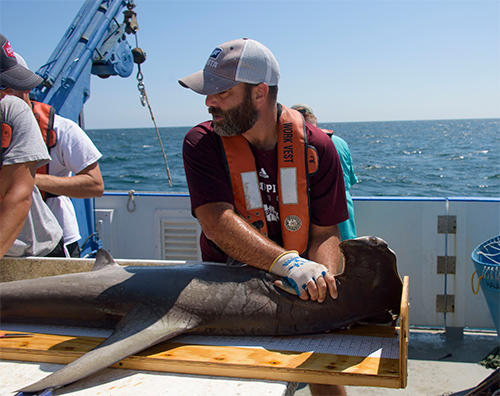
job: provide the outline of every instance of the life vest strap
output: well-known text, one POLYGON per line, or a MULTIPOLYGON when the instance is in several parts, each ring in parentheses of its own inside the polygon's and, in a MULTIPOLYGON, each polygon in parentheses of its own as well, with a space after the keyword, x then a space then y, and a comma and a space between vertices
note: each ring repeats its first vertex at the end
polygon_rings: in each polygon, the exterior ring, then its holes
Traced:
MULTIPOLYGON (((316 150, 307 146, 307 141, 304 122, 300 113, 282 106, 282 112, 277 125, 278 139, 277 147, 278 155, 278 200, 283 244, 286 249, 296 249, 302 254, 307 250, 309 233, 310 216, 308 188, 308 175, 317 171, 318 165, 318 158, 316 150)), ((250 224, 254 225, 263 235, 268 236, 268 229, 255 160, 250 145, 242 135, 230 137, 221 137, 221 150, 225 156, 227 172, 229 176, 235 204, 235 210, 250 224)))
POLYGON ((5 150, 9 147, 12 139, 12 126, 5 122, 1 124, 1 140, 0 161, 0 169, 3 163, 3 154, 5 150))
MULTIPOLYGON (((33 112, 38 123, 42 134, 43 139, 49 151, 57 145, 57 135, 54 129, 55 108, 45 103, 34 101, 32 100, 33 112)), ((49 163, 35 170, 37 174, 49 174, 49 163)), ((55 197, 59 196, 40 190, 42 196, 44 200, 51 197, 55 197)))

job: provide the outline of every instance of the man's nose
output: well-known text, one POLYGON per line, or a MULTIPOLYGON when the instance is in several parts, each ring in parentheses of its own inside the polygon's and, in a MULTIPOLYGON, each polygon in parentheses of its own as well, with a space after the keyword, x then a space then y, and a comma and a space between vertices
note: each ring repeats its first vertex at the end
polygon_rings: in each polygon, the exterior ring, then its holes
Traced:
POLYGON ((217 107, 217 104, 216 95, 207 95, 205 102, 206 106, 209 107, 217 107))

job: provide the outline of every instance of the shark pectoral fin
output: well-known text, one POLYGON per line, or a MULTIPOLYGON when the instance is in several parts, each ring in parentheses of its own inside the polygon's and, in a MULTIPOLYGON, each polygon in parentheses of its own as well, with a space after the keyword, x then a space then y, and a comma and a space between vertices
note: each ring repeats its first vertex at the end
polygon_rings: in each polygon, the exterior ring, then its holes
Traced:
POLYGON ((118 324, 112 335, 95 348, 79 358, 52 374, 39 381, 20 390, 24 392, 35 392, 50 388, 56 389, 84 378, 102 369, 110 366, 131 355, 195 327, 198 323, 197 318, 193 317, 181 312, 177 312, 173 309, 160 316, 145 305, 139 305, 132 309, 118 324))
POLYGON ((273 284, 289 294, 298 295, 297 292, 294 287, 290 284, 288 280, 284 278, 280 279, 282 280, 278 280, 273 284))
POLYGON ((290 294, 297 295, 297 293, 295 289, 289 282, 287 278, 280 277, 273 274, 265 273, 265 278, 271 281, 274 286, 290 294))
POLYGON ((270 273, 262 271, 260 270, 259 275, 261 279, 271 282, 274 287, 274 292, 280 293, 276 288, 278 288, 288 293, 294 295, 298 295, 295 289, 289 282, 286 278, 270 273))

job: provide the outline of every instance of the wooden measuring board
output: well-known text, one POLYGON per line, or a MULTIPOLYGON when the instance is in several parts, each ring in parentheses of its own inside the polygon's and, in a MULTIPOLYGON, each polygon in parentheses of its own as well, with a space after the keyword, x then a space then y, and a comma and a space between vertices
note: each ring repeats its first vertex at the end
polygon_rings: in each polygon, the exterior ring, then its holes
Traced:
MULTIPOLYGON (((130 369, 242 378, 249 378, 282 381, 396 388, 406 388, 407 368, 408 316, 408 292, 409 278, 405 277, 399 327, 377 326, 358 326, 349 330, 305 336, 269 337, 257 336, 235 337, 183 335, 162 343, 123 360, 111 367, 130 369)), ((37 334, 28 338, 0 338, 0 359, 67 364, 86 353, 101 343, 105 338, 94 337, 37 334)))

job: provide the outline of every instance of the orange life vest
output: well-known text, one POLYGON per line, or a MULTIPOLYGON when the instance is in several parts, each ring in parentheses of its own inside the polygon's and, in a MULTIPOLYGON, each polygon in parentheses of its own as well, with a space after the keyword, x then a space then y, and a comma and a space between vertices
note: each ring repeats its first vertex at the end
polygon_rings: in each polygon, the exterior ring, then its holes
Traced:
MULTIPOLYGON (((50 154, 50 149, 54 147, 57 143, 57 137, 56 133, 53 128, 54 122, 55 109, 51 106, 47 104, 39 102, 33 101, 32 100, 33 112, 40 128, 42 135, 44 141, 50 154)), ((37 169, 37 173, 48 174, 48 164, 45 166, 37 169)))
MULTIPOLYGON (((309 237, 310 213, 310 206, 308 190, 308 176, 314 174, 318 168, 318 156, 314 147, 307 145, 306 131, 302 115, 298 112, 282 106, 282 112, 278 122, 278 197, 281 229, 284 248, 296 250, 301 254, 307 250, 309 237)), ((242 215, 247 222, 256 226, 263 235, 268 236, 267 225, 254 158, 248 141, 242 136, 221 138, 230 176, 236 211, 242 215)))
MULTIPOLYGON (((35 117, 37 121, 42 134, 43 139, 50 154, 50 149, 54 147, 57 143, 57 135, 53 128, 55 111, 53 107, 44 103, 32 101, 33 111, 35 117)), ((3 153, 10 145, 12 138, 12 128, 9 124, 5 122, 1 124, 1 150, 0 165, 3 161, 3 153)), ((40 167, 36 170, 36 173, 43 174, 48 174, 49 163, 44 166, 40 167)), ((40 191, 44 199, 50 196, 57 196, 43 191, 40 191)))
MULTIPOLYGON (((54 122, 55 109, 51 106, 42 102, 31 101, 34 115, 38 123, 44 141, 50 154, 50 149, 54 147, 57 143, 57 134, 53 128, 54 122)), ((36 173, 41 174, 49 174, 49 164, 47 164, 36 169, 36 173)), ((40 192, 44 200, 50 197, 55 197, 56 195, 40 190, 40 192)))
MULTIPOLYGON (((47 148, 49 150, 55 146, 57 142, 57 137, 56 133, 53 129, 55 110, 52 106, 39 102, 32 101, 33 112, 37 121, 47 148)), ((2 152, 9 147, 12 139, 12 126, 5 122, 1 124, 1 144, 2 152)), ((40 173, 48 173, 43 171, 37 172, 40 173)))
POLYGON ((2 123, 1 126, 1 141, 0 162, 0 169, 1 167, 2 162, 3 164, 3 154, 5 150, 9 147, 12 139, 12 126, 7 123, 2 123))
MULTIPOLYGON (((0 174, 3 163, 3 156, 4 152, 10 145, 12 138, 12 126, 6 122, 2 122, 1 125, 0 157, 0 174)), ((3 196, 0 192, 0 202, 2 201, 3 197, 3 196)))

